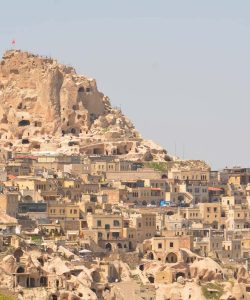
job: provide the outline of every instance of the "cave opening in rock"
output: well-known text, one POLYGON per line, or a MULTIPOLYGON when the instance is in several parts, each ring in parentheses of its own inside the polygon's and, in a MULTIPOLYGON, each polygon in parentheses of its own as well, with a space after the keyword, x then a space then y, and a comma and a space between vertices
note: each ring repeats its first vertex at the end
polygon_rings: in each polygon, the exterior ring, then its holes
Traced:
POLYGON ((22 144, 29 144, 29 140, 27 139, 22 139, 22 144))
POLYGON ((78 90, 78 93, 83 93, 84 91, 84 87, 80 87, 78 90))
POLYGON ((21 120, 20 122, 19 120, 18 126, 26 126, 30 125, 30 121, 28 120, 21 120))
POLYGON ((154 279, 155 280, 153 276, 149 276, 148 279, 150 283, 154 283, 154 279))

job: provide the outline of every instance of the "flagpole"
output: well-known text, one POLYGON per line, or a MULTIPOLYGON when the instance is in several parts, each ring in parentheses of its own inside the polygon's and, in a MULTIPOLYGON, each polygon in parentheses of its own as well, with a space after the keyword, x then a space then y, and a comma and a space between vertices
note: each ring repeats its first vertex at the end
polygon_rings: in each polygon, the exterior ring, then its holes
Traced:
POLYGON ((13 50, 15 49, 16 41, 17 40, 13 39, 12 40, 11 44, 12 42, 12 46, 13 50))

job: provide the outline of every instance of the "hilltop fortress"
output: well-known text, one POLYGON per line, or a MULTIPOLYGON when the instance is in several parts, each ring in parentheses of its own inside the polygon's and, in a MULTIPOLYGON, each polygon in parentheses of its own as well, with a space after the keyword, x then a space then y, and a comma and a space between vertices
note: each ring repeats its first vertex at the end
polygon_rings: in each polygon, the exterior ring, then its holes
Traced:
POLYGON ((89 154, 120 155, 133 160, 155 160, 162 161, 170 159, 166 151, 151 141, 144 140, 135 128, 131 121, 118 109, 112 107, 108 97, 98 91, 95 79, 80 75, 71 67, 60 64, 54 59, 39 56, 17 50, 10 50, 5 53, 0 64, 0 145, 5 148, 17 152, 36 152, 51 151, 66 154, 89 154))

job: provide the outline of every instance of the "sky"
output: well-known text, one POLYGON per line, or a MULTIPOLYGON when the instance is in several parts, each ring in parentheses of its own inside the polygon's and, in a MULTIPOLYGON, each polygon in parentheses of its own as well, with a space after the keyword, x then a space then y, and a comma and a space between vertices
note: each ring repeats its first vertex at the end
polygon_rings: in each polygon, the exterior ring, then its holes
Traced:
POLYGON ((212 0, 206 1, 196 0, 90 0, 12 0, 1 2, 0 13, 0 54, 11 48, 12 39, 16 40, 16 48, 55 58, 62 63, 74 66, 79 74, 84 74, 97 80, 98 89, 110 98, 112 105, 121 107, 122 111, 131 119, 144 138, 151 139, 166 148, 170 154, 179 156, 186 159, 204 159, 215 169, 234 166, 250 167, 249 111, 250 107, 250 1, 212 0))

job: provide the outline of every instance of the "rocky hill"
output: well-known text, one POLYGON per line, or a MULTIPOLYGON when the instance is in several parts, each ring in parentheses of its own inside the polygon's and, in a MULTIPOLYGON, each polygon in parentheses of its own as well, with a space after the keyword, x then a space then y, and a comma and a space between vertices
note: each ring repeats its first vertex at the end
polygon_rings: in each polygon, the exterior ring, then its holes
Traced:
POLYGON ((129 119, 118 109, 112 107, 108 97, 98 91, 95 79, 80 75, 71 67, 60 64, 53 59, 36 55, 18 50, 10 50, 5 53, 0 63, 0 146, 18 152, 38 152, 49 151, 70 154, 84 153, 89 154, 108 154, 121 155, 128 159, 155 160, 161 161, 170 159, 166 151, 151 141, 147 141, 142 138, 129 119))

